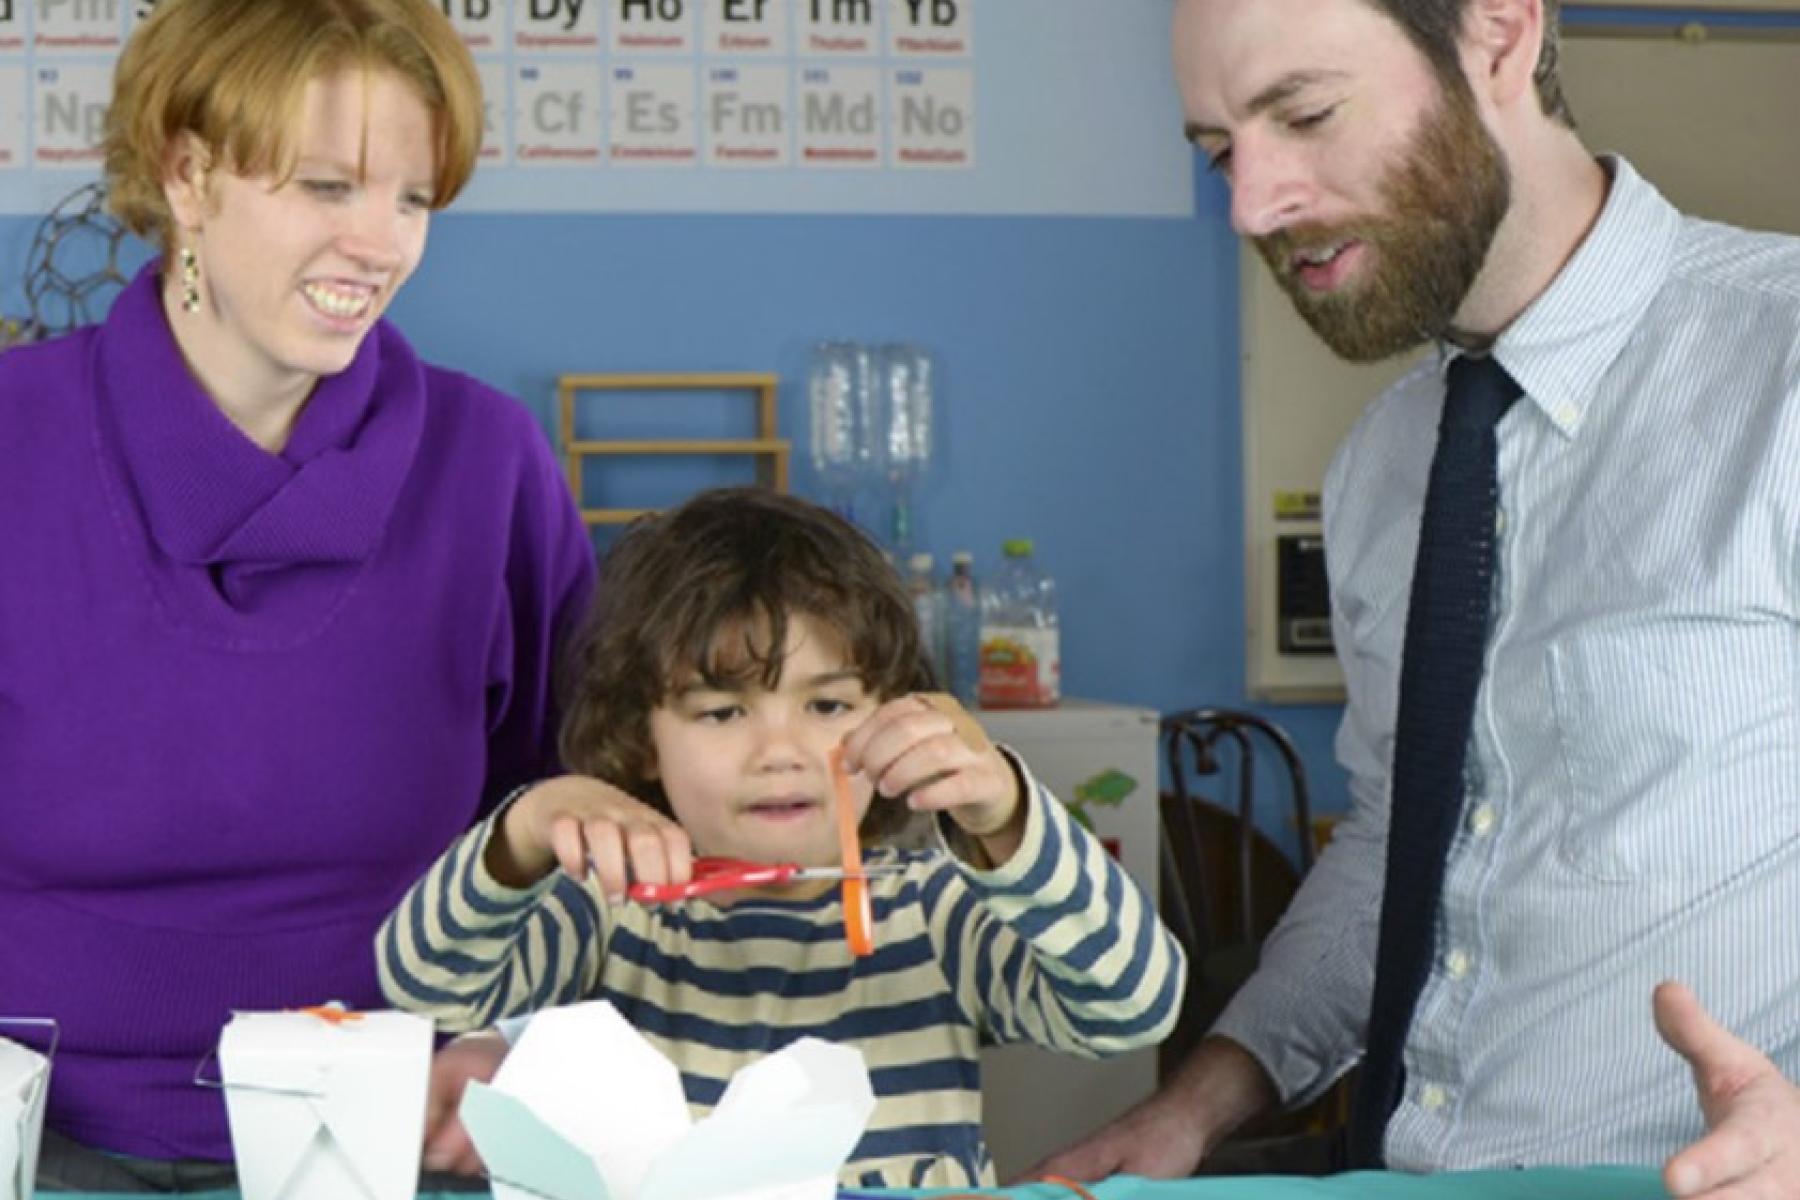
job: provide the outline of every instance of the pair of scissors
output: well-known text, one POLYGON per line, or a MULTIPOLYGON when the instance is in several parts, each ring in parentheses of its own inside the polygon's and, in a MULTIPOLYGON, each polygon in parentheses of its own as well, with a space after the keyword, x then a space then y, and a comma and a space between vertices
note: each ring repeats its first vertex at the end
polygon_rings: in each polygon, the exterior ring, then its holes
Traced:
MULTIPOLYGON (((804 867, 796 863, 762 863, 730 858, 703 857, 693 861, 691 881, 678 884, 634 883, 627 888, 628 898, 643 903, 664 903, 680 901, 721 891, 776 885, 816 879, 843 880, 850 876, 842 867, 804 867)), ((892 868, 874 868, 879 872, 892 868)), ((870 873, 859 870, 859 875, 870 873)))
POLYGON ((865 957, 874 952, 873 912, 868 885, 869 875, 888 873, 899 867, 866 867, 862 860, 856 805, 841 746, 832 749, 829 760, 841 862, 840 867, 803 867, 796 863, 767 864, 727 858, 702 858, 694 861, 691 881, 683 884, 634 883, 627 888, 627 897, 642 903, 673 902, 720 891, 819 879, 841 880, 846 941, 854 957, 865 957))

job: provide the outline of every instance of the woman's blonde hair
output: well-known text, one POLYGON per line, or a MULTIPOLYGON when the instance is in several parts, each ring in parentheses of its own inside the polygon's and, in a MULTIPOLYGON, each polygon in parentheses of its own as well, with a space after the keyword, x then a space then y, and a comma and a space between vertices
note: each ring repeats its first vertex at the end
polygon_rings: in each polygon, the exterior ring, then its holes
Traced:
POLYGON ((129 40, 119 60, 105 128, 105 167, 112 210, 133 231, 170 249, 173 220, 163 189, 171 145, 185 133, 197 137, 214 161, 244 175, 273 173, 284 180, 293 168, 292 140, 298 131, 305 88, 314 79, 346 69, 393 71, 412 86, 434 118, 436 162, 432 207, 445 207, 468 181, 478 155, 485 115, 478 72, 464 44, 441 10, 429 0, 163 0, 129 40))

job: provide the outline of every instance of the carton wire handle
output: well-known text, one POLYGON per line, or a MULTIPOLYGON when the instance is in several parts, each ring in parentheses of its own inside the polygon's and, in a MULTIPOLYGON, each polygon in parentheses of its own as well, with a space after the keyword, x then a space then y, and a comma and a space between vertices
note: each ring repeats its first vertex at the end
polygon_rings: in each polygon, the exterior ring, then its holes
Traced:
POLYGON ((241 1091, 319 1099, 325 1098, 327 1093, 322 1090, 244 1082, 227 1082, 222 1078, 214 1079, 205 1077, 206 1064, 217 1057, 217 1047, 208 1050, 197 1064, 192 1081, 194 1085, 221 1091, 241 1091))

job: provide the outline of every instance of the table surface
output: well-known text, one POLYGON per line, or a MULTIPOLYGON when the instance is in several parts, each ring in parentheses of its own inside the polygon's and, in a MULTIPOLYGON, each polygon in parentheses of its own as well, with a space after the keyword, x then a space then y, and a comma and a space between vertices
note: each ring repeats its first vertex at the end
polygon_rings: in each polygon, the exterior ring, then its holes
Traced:
MULTIPOLYGON (((1578 1170, 1544 1169, 1486 1172, 1453 1172, 1429 1176, 1373 1172, 1350 1173, 1321 1179, 1278 1177, 1248 1177, 1152 1181, 1123 1175, 1092 1186, 1096 1200, 1668 1200, 1657 1172, 1647 1169, 1598 1167, 1578 1170)), ((993 1191, 989 1194, 1021 1200, 1076 1200, 1072 1192, 1058 1185, 1037 1184, 993 1191)), ((131 1200, 135 1198, 82 1193, 55 1193, 59 1200, 131 1200)), ((242 1200, 236 1191, 195 1194, 189 1200, 242 1200)), ((468 1194, 421 1193, 418 1200, 467 1200, 468 1194)), ((891 1193, 897 1200, 910 1194, 929 1198, 931 1193, 891 1193)))

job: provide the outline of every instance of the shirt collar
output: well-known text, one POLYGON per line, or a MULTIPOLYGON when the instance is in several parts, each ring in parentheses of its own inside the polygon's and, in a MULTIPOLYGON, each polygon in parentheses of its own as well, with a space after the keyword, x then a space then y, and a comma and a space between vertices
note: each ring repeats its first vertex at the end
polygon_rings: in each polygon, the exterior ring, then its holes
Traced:
MULTIPOLYGON (((1597 222, 1546 290, 1499 336, 1492 353, 1522 387, 1525 395, 1565 437, 1575 437, 1585 418, 1600 380, 1628 342, 1642 317, 1672 271, 1683 216, 1622 157, 1602 157, 1612 181, 1597 222)), ((1456 353, 1441 351, 1439 367, 1445 369, 1456 353)))

